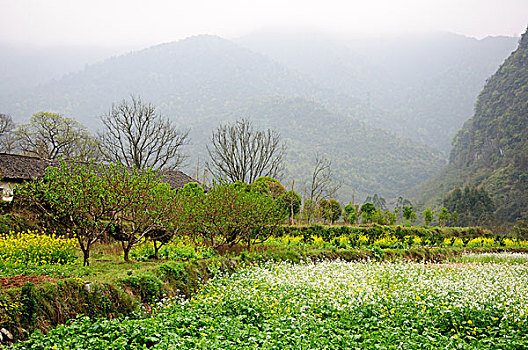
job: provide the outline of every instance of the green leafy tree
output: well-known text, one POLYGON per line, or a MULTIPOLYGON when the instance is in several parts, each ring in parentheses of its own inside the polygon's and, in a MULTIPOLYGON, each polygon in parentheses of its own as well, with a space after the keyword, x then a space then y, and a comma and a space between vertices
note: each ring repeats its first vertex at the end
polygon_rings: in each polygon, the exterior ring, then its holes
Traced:
POLYGON ((281 194, 276 200, 281 209, 285 212, 291 223, 293 223, 293 218, 300 212, 302 200, 300 196, 294 191, 289 191, 281 194))
POLYGON ((456 211, 453 211, 452 215, 451 213, 451 221, 454 226, 457 226, 458 224, 459 215, 456 211))
POLYGON ((75 235, 83 253, 84 265, 89 265, 90 251, 93 245, 101 238, 111 225, 116 224, 119 217, 127 207, 132 205, 136 198, 132 196, 121 196, 122 181, 118 174, 122 173, 122 167, 111 165, 102 165, 73 162, 67 163, 62 161, 58 167, 48 167, 43 181, 37 180, 29 182, 17 189, 17 200, 23 205, 29 205, 53 223, 62 227, 68 232, 75 235))
POLYGON ((323 218, 324 219, 332 224, 336 222, 341 216, 342 210, 340 203, 334 199, 327 200, 322 198, 319 203, 319 209, 323 218))
POLYGON ((442 207, 440 211, 437 215, 438 215, 438 219, 441 226, 445 226, 451 218, 451 215, 446 207, 442 207))
MULTIPOLYGON (((269 196, 275 200, 282 209, 287 217, 289 218, 291 224, 293 224, 293 220, 296 214, 300 212, 302 201, 301 197, 294 191, 287 191, 281 183, 277 179, 267 176, 261 176, 250 185, 246 185, 248 190, 255 191, 269 196)), ((241 181, 237 181, 237 183, 241 183, 241 181)))
POLYGON ((168 185, 160 183, 151 193, 156 201, 150 213, 151 218, 155 218, 154 227, 145 235, 149 240, 153 242, 155 259, 159 259, 159 251, 162 246, 171 242, 175 236, 181 233, 184 219, 186 201, 188 197, 196 197, 201 198, 206 195, 202 186, 195 182, 185 184, 182 188, 176 189, 172 189, 168 185))
POLYGON ((372 222, 375 222, 381 225, 391 225, 395 223, 397 218, 395 213, 391 212, 387 210, 381 210, 377 207, 376 210, 371 219, 372 222))
POLYGON ((348 203, 343 209, 343 215, 345 222, 352 224, 353 224, 357 223, 358 219, 358 213, 355 205, 351 203, 348 203))
POLYGON ((387 221, 389 225, 393 225, 395 224, 397 220, 397 216, 396 213, 386 210, 385 212, 386 218, 387 216, 387 221))
POLYGON ((397 200, 394 208, 394 212, 399 220, 400 219, 403 217, 402 212, 404 206, 408 206, 412 205, 411 201, 402 197, 403 196, 399 196, 397 200))
POLYGON ((382 225, 386 225, 387 223, 386 218, 384 214, 380 209, 376 208, 376 210, 372 216, 371 220, 374 224, 375 223, 382 225))
POLYGON ((360 209, 362 218, 364 223, 368 222, 372 222, 376 213, 376 208, 373 203, 367 202, 365 202, 361 207, 360 209))
POLYGON ((425 224, 427 226, 431 225, 430 224, 434 219, 434 211, 430 208, 428 208, 424 210, 422 214, 424 218, 425 224))
POLYGON ((194 193, 183 198, 183 212, 180 217, 182 222, 182 231, 191 236, 198 234, 202 240, 212 247, 216 248, 226 245, 233 245, 244 242, 249 246, 252 241, 263 240, 286 219, 286 215, 277 202, 269 196, 253 190, 247 190, 233 184, 217 183, 204 195, 194 193))
POLYGON ((265 193, 269 195, 274 199, 276 199, 284 193, 287 192, 286 191, 282 184, 278 180, 268 176, 261 176, 254 181, 250 186, 254 188, 260 192, 265 193))
POLYGON ((412 223, 413 222, 416 220, 416 214, 412 205, 408 206, 403 206, 402 211, 403 217, 407 220, 412 223))
POLYGON ((302 208, 302 212, 301 212, 303 220, 308 223, 312 223, 313 220, 317 212, 317 207, 316 202, 308 198, 304 200, 303 206, 302 208))
POLYGON ((128 263, 131 249, 141 243, 147 238, 155 242, 155 256, 160 246, 169 241, 177 228, 179 221, 178 213, 180 204, 176 196, 176 191, 171 189, 168 184, 160 183, 155 172, 149 171, 140 171, 136 169, 131 170, 124 167, 118 167, 116 175, 122 180, 116 194, 124 198, 130 198, 130 204, 124 208, 116 218, 116 223, 110 227, 109 233, 121 244, 124 260, 128 263))

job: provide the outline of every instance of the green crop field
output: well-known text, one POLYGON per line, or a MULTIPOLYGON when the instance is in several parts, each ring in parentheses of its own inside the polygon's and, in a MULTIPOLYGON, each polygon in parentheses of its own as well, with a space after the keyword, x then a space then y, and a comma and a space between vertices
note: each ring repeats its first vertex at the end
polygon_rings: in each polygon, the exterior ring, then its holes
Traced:
POLYGON ((14 349, 303 349, 437 349, 520 349, 528 347, 528 268, 522 264, 484 263, 451 263, 435 264, 322 261, 317 263, 267 263, 256 266, 248 266, 231 275, 219 275, 201 288, 191 299, 166 299, 155 304, 151 314, 117 320, 92 321, 81 317, 71 324, 60 326, 45 335, 36 332, 27 342, 15 344, 14 349))

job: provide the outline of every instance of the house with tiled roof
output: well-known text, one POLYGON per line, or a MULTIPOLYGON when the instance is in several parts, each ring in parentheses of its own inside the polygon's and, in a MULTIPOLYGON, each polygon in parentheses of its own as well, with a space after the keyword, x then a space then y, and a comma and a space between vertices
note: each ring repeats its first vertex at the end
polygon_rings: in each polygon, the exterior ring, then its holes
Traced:
MULTIPOLYGON (((48 167, 56 167, 60 164, 58 160, 52 160, 35 157, 26 156, 3 153, 0 153, 0 192, 2 200, 7 201, 11 201, 14 187, 26 181, 43 178, 48 167)), ((182 188, 186 183, 199 182, 182 172, 177 170, 171 171, 162 171, 158 173, 160 181, 168 184, 173 188, 182 188)))

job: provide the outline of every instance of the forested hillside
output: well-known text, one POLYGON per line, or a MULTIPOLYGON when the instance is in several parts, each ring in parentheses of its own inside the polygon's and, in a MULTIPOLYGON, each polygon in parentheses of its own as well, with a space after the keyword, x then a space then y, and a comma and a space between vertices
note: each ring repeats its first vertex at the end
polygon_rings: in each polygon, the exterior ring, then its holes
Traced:
POLYGON ((137 94, 157 105, 164 113, 182 124, 186 124, 208 116, 212 113, 221 113, 231 110, 231 105, 250 97, 265 95, 312 95, 314 86, 307 80, 267 58, 219 37, 203 35, 184 40, 160 45, 124 55, 114 57, 90 66, 79 72, 70 74, 63 78, 27 91, 16 96, 5 96, 2 104, 15 119, 27 118, 38 110, 53 110, 72 117, 92 128, 98 126, 98 117, 107 112, 113 102, 118 102, 132 94, 137 94))
MULTIPOLYGON (((376 128, 355 119, 343 117, 331 112, 319 103, 301 98, 268 97, 250 100, 243 106, 221 117, 220 120, 247 117, 258 122, 261 127, 270 127, 279 131, 287 143, 288 151, 287 155, 285 180, 295 179, 298 192, 302 194, 304 190, 303 184, 308 182, 313 170, 315 153, 326 154, 332 160, 336 179, 342 181, 343 185, 339 198, 345 202, 351 201, 354 194, 357 201, 363 201, 367 195, 378 193, 388 198, 395 198, 402 195, 416 184, 424 181, 438 172, 445 164, 441 153, 430 148, 410 141, 382 129, 376 128)), ((208 136, 208 130, 204 135, 195 137, 200 140, 208 136)))
POLYGON ((517 49, 488 81, 478 97, 473 117, 466 122, 463 127, 455 136, 448 166, 441 176, 429 188, 442 196, 456 185, 464 184, 482 186, 488 191, 495 203, 497 217, 509 221, 528 218, 528 32, 522 36, 517 49))
POLYGON ((190 129, 190 145, 182 149, 189 157, 186 170, 192 174, 202 167, 207 157, 206 149, 212 130, 225 121, 246 117, 257 122, 257 126, 263 128, 272 127, 280 132, 288 147, 285 181, 296 179, 296 189, 302 193, 303 180, 309 176, 316 151, 332 160, 336 179, 344 184, 339 198, 347 203, 355 192, 357 200, 363 200, 366 196, 377 193, 388 198, 396 197, 441 169, 444 161, 438 151, 402 138, 392 133, 358 121, 374 117, 377 112, 362 101, 319 86, 310 79, 274 61, 231 42, 214 36, 198 36, 181 41, 157 46, 110 59, 15 97, 5 97, 2 106, 8 106, 5 112, 12 115, 16 121, 27 117, 40 110, 58 112, 81 122, 93 130, 99 128, 99 116, 107 113, 113 103, 135 94, 156 105, 163 114, 173 120, 183 129, 190 129), (346 102, 350 110, 337 113, 322 105, 332 102, 346 102))
MULTIPOLYGON (((323 86, 346 96, 358 98, 368 105, 375 107, 376 112, 362 115, 363 120, 373 125, 391 130, 401 135, 449 152, 451 141, 456 132, 472 114, 475 100, 486 80, 515 48, 518 38, 508 37, 490 37, 480 40, 450 33, 419 35, 372 37, 339 37, 319 33, 299 32, 258 32, 238 39, 240 43, 310 77, 323 86)), ((357 104, 349 105, 350 97, 324 102, 333 111, 348 112, 357 110, 357 104)))

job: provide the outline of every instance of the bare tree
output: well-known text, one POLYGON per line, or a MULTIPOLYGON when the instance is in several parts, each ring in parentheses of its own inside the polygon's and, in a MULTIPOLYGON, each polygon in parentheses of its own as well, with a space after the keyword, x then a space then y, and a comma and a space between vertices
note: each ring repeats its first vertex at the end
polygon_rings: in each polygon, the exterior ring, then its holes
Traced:
POLYGON ((324 155, 316 154, 315 157, 315 163, 311 178, 309 199, 315 203, 319 202, 319 200, 324 199, 335 198, 337 191, 342 187, 342 183, 336 180, 332 171, 331 164, 331 160, 324 155))
POLYGON ((55 113, 39 112, 32 116, 29 123, 20 125, 14 132, 17 147, 23 154, 35 156, 48 159, 55 159, 60 158, 86 160, 97 159, 98 154, 95 138, 87 131, 85 126, 74 120, 55 113))
POLYGON ((207 146, 207 150, 209 154, 211 162, 206 163, 208 170, 217 178, 225 178, 234 182, 239 180, 247 183, 251 183, 261 176, 266 176, 277 177, 282 169, 282 164, 285 153, 285 146, 281 139, 280 134, 273 130, 269 129, 263 131, 255 130, 251 122, 246 119, 241 119, 232 124, 220 125, 217 130, 213 131, 211 139, 211 147, 207 146))
POLYGON ((15 124, 10 116, 5 114, 0 114, 0 152, 10 153, 14 150, 15 144, 13 134, 12 132, 15 127, 15 124))
POLYGON ((303 206, 303 217, 309 224, 317 213, 317 209, 321 200, 326 200, 335 197, 342 184, 334 179, 334 177, 331 166, 331 160, 326 157, 326 156, 316 153, 314 159, 314 167, 308 187, 308 194, 305 186, 305 196, 303 206))
POLYGON ((0 135, 2 135, 6 133, 11 131, 15 126, 14 122, 12 120, 11 116, 4 114, 0 114, 0 135))
POLYGON ((188 131, 180 131, 167 119, 162 117, 156 110, 155 106, 150 103, 143 103, 139 97, 132 96, 130 101, 123 100, 119 105, 113 105, 109 113, 101 118, 106 130, 100 136, 100 150, 105 160, 122 164, 139 169, 149 168, 171 170, 180 166, 185 158, 180 151, 181 146, 187 144, 188 131))

